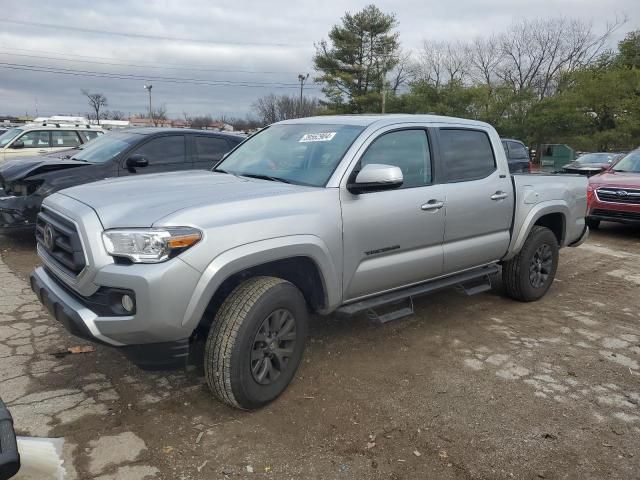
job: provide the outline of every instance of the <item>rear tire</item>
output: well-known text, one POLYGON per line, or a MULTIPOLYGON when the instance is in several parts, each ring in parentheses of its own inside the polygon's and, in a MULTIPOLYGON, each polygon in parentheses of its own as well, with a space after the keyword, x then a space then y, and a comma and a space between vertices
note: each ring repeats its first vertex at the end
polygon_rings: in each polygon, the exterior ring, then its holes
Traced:
POLYGON ((600 220, 589 217, 588 216, 585 220, 586 225, 591 229, 593 229, 595 230, 599 228, 600 224, 600 220))
POLYGON ((273 277, 256 277, 245 281, 235 288, 225 300, 218 311, 208 336, 205 348, 204 370, 208 386, 217 398, 231 407, 248 410, 262 407, 277 398, 287 387, 293 378, 302 358, 307 331, 308 315, 305 299, 294 285, 282 279, 273 277))
POLYGON ((546 227, 534 226, 519 253, 512 259, 504 263, 502 273, 503 282, 506 294, 511 298, 519 301, 528 302, 537 300, 544 296, 553 282, 557 268, 559 255, 559 249, 557 240, 553 232, 546 227))

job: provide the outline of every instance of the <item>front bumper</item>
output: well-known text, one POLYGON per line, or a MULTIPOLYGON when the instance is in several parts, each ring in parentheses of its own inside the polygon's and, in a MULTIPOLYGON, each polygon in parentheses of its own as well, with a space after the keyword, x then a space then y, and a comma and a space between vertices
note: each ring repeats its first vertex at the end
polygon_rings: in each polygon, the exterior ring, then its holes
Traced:
POLYGON ((600 220, 604 222, 611 222, 624 223, 632 225, 640 225, 640 205, 605 202, 600 201, 596 197, 590 206, 589 210, 588 217, 596 220, 600 220))
POLYGON ((0 189, 0 234, 9 234, 26 231, 33 231, 35 228, 35 217, 41 202, 30 196, 24 196, 18 197, 7 195, 4 191, 0 189))
MULTIPOLYGON (((154 300, 160 306, 162 298, 149 298, 151 291, 140 289, 136 292, 136 310, 134 315, 105 315, 98 307, 93 297, 83 297, 73 291, 43 267, 38 267, 30 275, 31 288, 53 317, 72 334, 83 339, 115 347, 120 350, 139 366, 146 369, 160 369, 184 366, 189 353, 189 338, 192 332, 187 332, 180 328, 182 316, 173 319, 161 316, 155 318, 147 316, 151 312, 156 315, 158 310, 149 307, 146 303, 154 300), (174 329, 167 329, 167 323, 178 324, 174 329)), ((171 312, 171 308, 164 308, 165 311, 171 312)))

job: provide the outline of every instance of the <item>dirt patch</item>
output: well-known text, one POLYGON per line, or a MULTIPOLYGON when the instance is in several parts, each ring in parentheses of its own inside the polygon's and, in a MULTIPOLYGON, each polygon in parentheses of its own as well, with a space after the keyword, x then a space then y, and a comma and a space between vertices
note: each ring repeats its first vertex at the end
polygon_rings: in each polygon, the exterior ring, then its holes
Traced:
MULTIPOLYGON (((101 474, 118 476, 119 472, 151 472, 160 479, 261 478, 366 478, 377 479, 452 478, 635 478, 640 470, 640 303, 637 284, 626 274, 640 271, 640 230, 605 223, 600 231, 594 232, 584 248, 562 250, 557 280, 544 300, 526 305, 508 300, 497 290, 469 298, 454 289, 417 300, 415 316, 381 326, 364 319, 314 318, 304 362, 293 384, 278 401, 260 411, 248 413, 232 410, 213 400, 198 369, 153 374, 136 369, 116 351, 98 345, 96 352, 57 359, 53 370, 28 370, 39 391, 76 390, 100 406, 99 414, 89 412, 67 422, 54 412, 50 432, 78 446, 73 458, 80 478, 91 478, 91 445, 99 445, 99 439, 127 434, 143 442, 146 448, 137 458, 124 460, 101 474)), ((4 262, 23 279, 37 262, 32 241, 1 239, 4 262)), ((79 342, 61 331, 57 342, 69 347, 79 342)), ((6 324, 29 323, 8 311, 6 324)), ((47 397, 44 402, 62 401, 63 397, 47 397)), ((4 395, 9 384, 1 382, 0 395, 4 395)), ((23 394, 34 394, 33 384, 23 394)))

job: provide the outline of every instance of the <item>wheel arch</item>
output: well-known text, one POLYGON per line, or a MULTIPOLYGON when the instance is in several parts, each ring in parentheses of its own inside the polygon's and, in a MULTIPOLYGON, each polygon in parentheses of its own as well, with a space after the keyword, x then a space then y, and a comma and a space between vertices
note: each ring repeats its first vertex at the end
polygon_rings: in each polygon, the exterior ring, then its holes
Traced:
POLYGON ((507 254, 503 260, 508 260, 514 257, 520 250, 524 244, 532 228, 536 225, 548 228, 554 233, 560 247, 565 246, 567 239, 567 220, 570 214, 569 208, 564 201, 549 201, 542 202, 534 206, 520 223, 519 228, 518 225, 514 225, 511 243, 507 254))
POLYGON ((320 238, 309 235, 298 235, 291 237, 282 237, 244 245, 224 252, 213 260, 204 271, 193 293, 182 322, 184 327, 194 329, 199 326, 206 313, 215 311, 233 288, 246 279, 256 276, 275 276, 291 282, 300 289, 311 311, 327 312, 334 309, 341 301, 341 282, 329 251, 320 238))

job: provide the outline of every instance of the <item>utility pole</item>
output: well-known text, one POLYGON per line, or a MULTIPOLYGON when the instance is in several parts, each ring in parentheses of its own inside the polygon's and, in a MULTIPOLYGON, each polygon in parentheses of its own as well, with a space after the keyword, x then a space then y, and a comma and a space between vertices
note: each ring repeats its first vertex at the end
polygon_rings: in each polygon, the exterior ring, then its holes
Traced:
POLYGON ((151 96, 152 84, 148 83, 150 84, 145 84, 144 87, 148 92, 149 96, 149 117, 151 123, 153 121, 152 112, 152 100, 151 96))
POLYGON ((309 73, 305 74, 307 75, 301 74, 298 75, 298 80, 300 83, 300 92, 299 107, 299 111, 298 118, 302 117, 303 107, 303 90, 304 84, 307 80, 309 77, 309 73))

